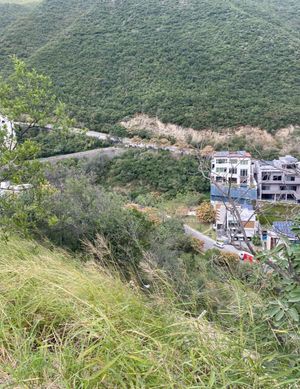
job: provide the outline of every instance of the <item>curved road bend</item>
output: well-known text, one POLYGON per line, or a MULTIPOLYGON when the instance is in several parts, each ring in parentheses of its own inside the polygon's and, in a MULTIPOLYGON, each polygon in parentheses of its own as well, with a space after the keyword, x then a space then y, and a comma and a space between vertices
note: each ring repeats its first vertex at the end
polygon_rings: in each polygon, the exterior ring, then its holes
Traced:
MULTIPOLYGON (((184 226, 184 230, 186 234, 204 242, 204 250, 206 251, 210 249, 217 248, 216 246, 215 245, 216 241, 189 226, 190 225, 185 224, 184 226)), ((221 251, 228 252, 236 254, 239 254, 240 251, 233 246, 231 245, 225 245, 223 249, 218 248, 221 251)))
MULTIPOLYGON (((72 158, 80 159, 85 158, 92 159, 101 156, 105 156, 110 159, 120 155, 127 150, 124 148, 111 147, 109 148, 101 148, 85 151, 80 152, 61 155, 54 156, 40 159, 41 162, 50 163, 55 163, 61 160, 72 158)), ((190 225, 184 224, 184 230, 186 234, 204 242, 204 251, 217 247, 215 245, 216 241, 189 226, 190 225)), ((239 254, 239 250, 238 250, 233 246, 229 245, 225 245, 224 249, 220 249, 220 250, 237 254, 239 254)))

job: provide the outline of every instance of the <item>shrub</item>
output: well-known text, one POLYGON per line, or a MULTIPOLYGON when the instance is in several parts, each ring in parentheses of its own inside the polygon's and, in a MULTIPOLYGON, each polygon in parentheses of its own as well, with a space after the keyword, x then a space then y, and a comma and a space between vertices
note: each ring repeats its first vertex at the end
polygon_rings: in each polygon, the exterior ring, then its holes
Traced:
POLYGON ((131 150, 116 158, 105 166, 106 171, 101 170, 101 175, 97 175, 99 183, 106 185, 108 184, 117 186, 129 184, 132 190, 137 196, 152 191, 163 193, 170 197, 176 197, 178 193, 195 192, 208 192, 209 188, 209 182, 199 174, 198 165, 196 158, 189 156, 178 158, 173 157, 171 153, 167 152, 139 151, 131 150))
POLYGON ((213 223, 215 220, 216 215, 213 206, 208 202, 204 202, 197 208, 196 212, 198 219, 203 223, 213 223))
POLYGON ((204 250, 204 241, 200 240, 196 238, 192 238, 191 240, 192 246, 196 252, 197 251, 198 253, 202 253, 204 250))
POLYGON ((256 246, 261 246, 261 239, 259 235, 254 235, 252 239, 252 243, 256 246))
POLYGON ((215 262, 220 265, 224 265, 230 267, 235 267, 238 263, 239 265, 239 257, 238 255, 233 253, 220 251, 218 255, 215 258, 215 262))

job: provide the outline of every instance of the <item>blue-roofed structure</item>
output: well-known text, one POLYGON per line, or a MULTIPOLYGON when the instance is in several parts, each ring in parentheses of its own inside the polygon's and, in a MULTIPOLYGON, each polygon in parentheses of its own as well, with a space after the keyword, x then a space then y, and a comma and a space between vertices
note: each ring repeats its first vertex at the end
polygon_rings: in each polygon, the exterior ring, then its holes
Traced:
POLYGON ((291 240, 298 240, 298 238, 296 234, 292 231, 294 224, 292 221, 275 221, 272 226, 274 232, 291 240))
POLYGON ((284 241, 287 240, 292 244, 300 244, 300 239, 297 235, 293 230, 294 222, 290 221, 277 221, 272 224, 272 228, 262 235, 262 239, 264 244, 264 248, 267 250, 271 250, 284 241))
POLYGON ((256 187, 240 186, 241 187, 233 186, 229 187, 229 186, 224 184, 220 185, 220 184, 216 185, 211 182, 211 201, 214 202, 218 201, 223 202, 227 202, 229 197, 241 205, 250 204, 257 200, 257 191, 256 187))

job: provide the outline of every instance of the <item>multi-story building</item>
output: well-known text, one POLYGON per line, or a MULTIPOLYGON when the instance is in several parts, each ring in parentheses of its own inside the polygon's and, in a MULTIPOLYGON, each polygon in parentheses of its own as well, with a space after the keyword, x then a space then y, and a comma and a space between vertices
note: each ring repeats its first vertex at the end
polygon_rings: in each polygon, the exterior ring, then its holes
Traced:
POLYGON ((255 161, 255 178, 257 182, 258 192, 258 200, 279 201, 288 201, 300 203, 300 162, 295 158, 291 156, 287 156, 271 161, 255 161))
POLYGON ((241 204, 246 203, 250 203, 257 199, 257 189, 256 182, 254 179, 254 167, 252 161, 251 154, 245 151, 237 151, 233 152, 227 151, 221 151, 213 154, 211 164, 211 203, 228 201, 229 197, 241 204))
POLYGON ((247 237, 247 240, 251 241, 253 237, 259 232, 259 222, 257 221, 255 212, 252 206, 250 205, 235 206, 235 210, 231 205, 218 202, 219 203, 215 203, 216 217, 215 227, 217 234, 223 236, 227 236, 230 241, 238 241, 245 240, 244 234, 242 233, 241 224, 247 237), (240 222, 237 218, 236 213, 237 211, 239 214, 240 222))

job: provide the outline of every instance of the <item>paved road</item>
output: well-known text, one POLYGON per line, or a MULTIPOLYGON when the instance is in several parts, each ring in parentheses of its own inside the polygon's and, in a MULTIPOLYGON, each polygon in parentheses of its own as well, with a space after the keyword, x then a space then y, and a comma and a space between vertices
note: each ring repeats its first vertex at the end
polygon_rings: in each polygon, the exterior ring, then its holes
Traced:
MULTIPOLYGON (((101 140, 110 140, 117 144, 117 143, 126 147, 135 148, 147 149, 158 150, 166 150, 176 155, 194 155, 195 151, 188 148, 180 148, 176 146, 164 146, 158 145, 154 143, 144 143, 141 141, 140 143, 134 142, 131 138, 111 136, 110 134, 93 131, 89 130, 84 132, 86 136, 94 138, 101 140)), ((52 125, 48 125, 41 129, 43 129, 47 131, 51 131, 53 129, 52 125)), ((71 131, 80 133, 83 130, 79 128, 72 128, 71 131)), ((30 123, 15 122, 15 124, 21 125, 25 125, 30 123)), ((61 159, 64 159, 65 155, 63 154, 61 159)), ((81 158, 80 156, 77 158, 81 158)), ((68 158, 68 156, 65 157, 68 158)))
MULTIPOLYGON (((120 139, 117 137, 111 136, 110 134, 93 131, 88 131, 84 133, 86 134, 85 135, 89 137, 96 138, 100 140, 111 140, 117 142, 115 143, 120 143, 120 139)), ((76 131, 81 131, 77 129, 76 129, 76 131)))
MULTIPOLYGON (((215 245, 216 241, 189 226, 190 225, 185 224, 184 227, 185 233, 188 235, 200 240, 204 242, 204 250, 206 251, 210 249, 217 248, 215 245)), ((240 251, 233 246, 231 245, 225 245, 223 250, 218 248, 218 249, 225 252, 231 252, 229 253, 239 254, 240 251)))
POLYGON ((109 139, 109 135, 105 133, 102 133, 94 131, 88 131, 84 134, 86 134, 86 136, 96 138, 101 140, 105 140, 109 139))
MULTIPOLYGON (((181 155, 194 154, 194 151, 186 148, 185 149, 181 149, 175 146, 160 146, 154 143, 143 143, 143 140, 139 143, 135 142, 130 138, 122 137, 115 137, 108 134, 94 131, 87 131, 85 136, 96 138, 100 140, 111 140, 116 143, 123 145, 126 147, 135 148, 147 149, 158 150, 164 150, 169 151, 174 154, 181 155)), ((79 131, 78 129, 75 130, 79 131)))
POLYGON ((115 157, 120 155, 125 152, 125 149, 113 147, 109 147, 111 148, 101 148, 85 151, 80 152, 61 155, 54 156, 46 158, 41 158, 40 161, 43 162, 55 163, 58 161, 70 158, 74 158, 79 159, 86 158, 91 159, 100 156, 105 156, 111 159, 115 157))

